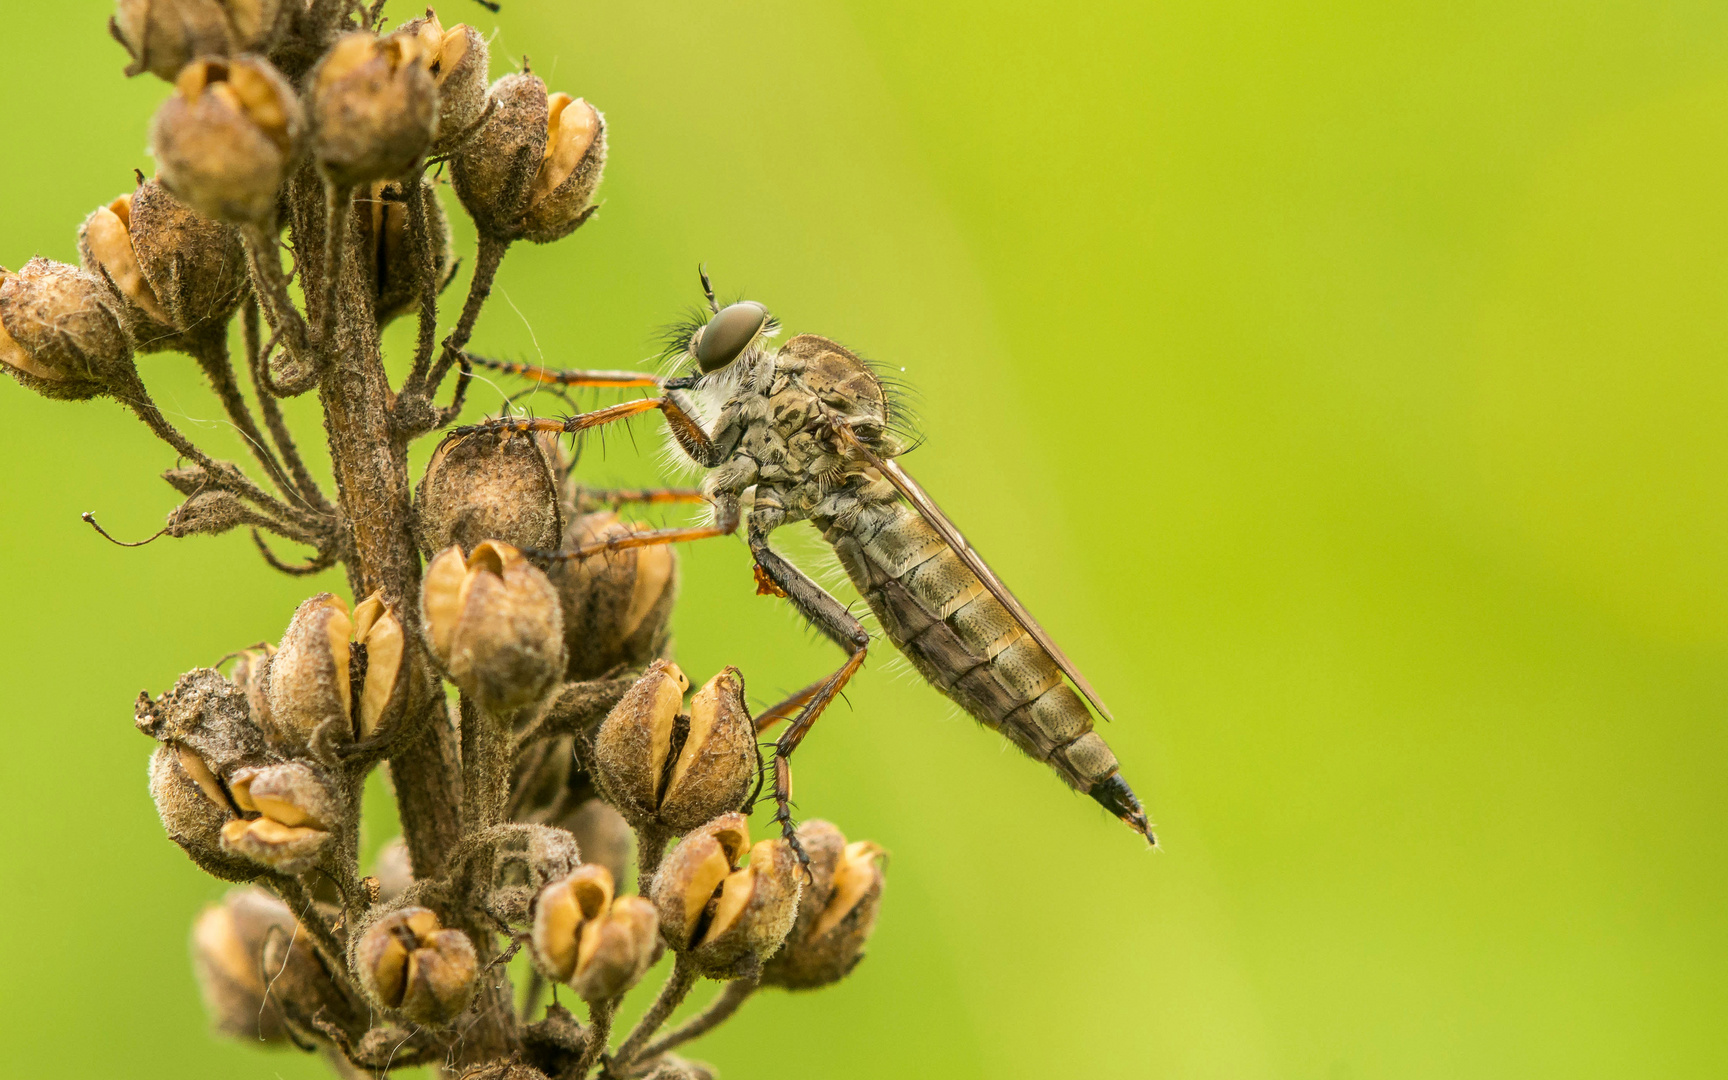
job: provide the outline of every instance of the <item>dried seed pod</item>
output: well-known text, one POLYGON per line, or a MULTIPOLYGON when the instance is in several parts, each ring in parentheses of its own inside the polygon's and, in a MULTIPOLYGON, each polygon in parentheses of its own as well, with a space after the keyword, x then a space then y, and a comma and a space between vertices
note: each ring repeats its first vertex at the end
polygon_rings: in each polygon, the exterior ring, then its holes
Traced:
POLYGON ((625 880, 631 863, 634 834, 628 823, 616 809, 600 798, 588 798, 552 823, 571 833, 575 839, 584 862, 604 866, 611 872, 615 880, 625 880))
POLYGON ((760 971, 762 962, 781 946, 795 918, 802 884, 797 859, 784 839, 765 840, 750 848, 748 865, 740 865, 749 842, 747 823, 741 814, 727 814, 690 833, 669 853, 656 875, 652 891, 665 940, 711 978, 752 977, 760 971))
POLYGON ((268 520, 257 514, 238 496, 226 490, 205 490, 197 493, 169 513, 164 532, 171 537, 180 538, 193 535, 217 535, 243 525, 257 526, 268 520))
POLYGON ((488 97, 495 107, 491 118, 453 160, 452 179, 460 199, 481 230, 499 240, 528 239, 542 244, 564 237, 586 220, 603 170, 607 146, 603 116, 585 101, 562 94, 548 95, 544 82, 531 73, 506 75, 494 84, 488 97))
POLYGON ((827 822, 813 819, 802 824, 796 833, 810 860, 810 877, 805 883, 797 917, 783 947, 764 966, 762 982, 790 989, 810 989, 828 985, 845 977, 862 960, 864 946, 874 928, 884 882, 880 847, 866 840, 849 844, 839 829, 827 822))
POLYGON ((403 697, 402 681, 406 676, 403 660, 405 638, 401 623, 384 600, 381 589, 368 597, 353 611, 354 641, 350 654, 364 657, 365 675, 361 686, 354 730, 355 737, 364 740, 376 736, 393 721, 392 709, 403 697))
POLYGON ((272 1043, 286 1041, 287 1035, 280 995, 270 986, 264 961, 265 942, 273 933, 292 938, 298 928, 291 912, 280 900, 259 888, 234 889, 217 905, 206 908, 193 925, 192 942, 194 969, 207 1010, 217 1030, 231 1037, 272 1043))
POLYGON ((511 830, 511 836, 499 844, 494 854, 491 890, 487 898, 487 907, 497 918, 509 924, 528 921, 534 899, 549 883, 563 878, 577 868, 581 861, 580 852, 572 836, 564 830, 537 824, 522 824, 511 830))
POLYGON ((344 814, 338 799, 310 766, 297 761, 235 771, 229 779, 229 793, 241 812, 261 815, 253 819, 236 818, 225 823, 220 837, 223 849, 286 874, 300 874, 312 868, 344 814))
POLYGON ((403 838, 398 836, 385 844, 379 852, 375 861, 373 875, 379 884, 380 890, 379 902, 388 904, 403 894, 415 881, 409 851, 403 838))
POLYGON ((260 647, 241 651, 238 655, 230 678, 233 684, 245 694, 247 703, 254 717, 262 717, 264 708, 263 692, 269 663, 275 652, 274 644, 261 643, 260 647))
POLYGON ((416 493, 422 551, 429 556, 455 544, 464 552, 473 552, 482 541, 492 539, 519 548, 558 548, 563 526, 558 477, 554 467, 555 447, 534 434, 507 434, 501 437, 486 435, 447 439, 436 449, 416 493))
MULTIPOLYGON (((594 679, 621 666, 639 667, 665 652, 670 642, 670 618, 677 591, 677 555, 671 545, 652 545, 555 563, 549 571, 563 602, 569 680, 594 679)), ((627 526, 610 510, 581 515, 570 523, 562 547, 569 549, 628 535, 648 526, 627 526)))
POLYGON ((712 1066, 702 1062, 686 1060, 673 1054, 666 1054, 659 1058, 656 1067, 645 1076, 645 1080, 715 1080, 718 1075, 712 1066))
POLYGON ((231 27, 219 0, 119 0, 116 13, 110 21, 111 31, 132 56, 133 62, 125 71, 129 77, 147 71, 171 83, 181 69, 194 58, 203 55, 226 55, 233 47, 231 27))
MULTIPOLYGON (((413 245, 406 194, 400 182, 379 182, 372 185, 359 210, 359 241, 372 277, 374 307, 380 327, 419 308, 423 278, 420 257, 413 245)), ((439 290, 447 286, 455 271, 455 254, 446 218, 432 183, 421 180, 434 259, 434 278, 439 290)))
POLYGON ((102 282, 75 267, 36 257, 15 274, 0 268, 0 366, 26 387, 53 399, 83 400, 120 389, 135 380, 131 347, 125 335, 122 319, 102 282))
POLYGON ((151 149, 158 162, 160 183, 203 216, 235 224, 262 226, 274 220, 279 192, 297 158, 303 123, 300 105, 291 86, 268 62, 254 55, 228 59, 201 59, 188 64, 175 79, 176 92, 159 108, 151 127, 151 149))
POLYGON ((148 71, 171 83, 182 68, 196 57, 266 50, 277 35, 293 5, 282 0, 119 0, 115 16, 110 21, 111 31, 134 58, 126 72, 130 77, 148 71))
POLYGON ((152 755, 149 772, 151 795, 166 832, 203 870, 225 881, 250 882, 264 872, 264 868, 247 858, 230 853, 221 843, 224 826, 238 819, 238 812, 212 768, 194 751, 184 746, 163 744, 152 755))
POLYGON ((90 214, 80 231, 79 246, 84 270, 111 283, 126 313, 134 347, 141 352, 186 348, 187 340, 221 334, 247 289, 244 249, 236 229, 196 214, 153 180, 145 180, 133 194, 121 196, 90 214))
POLYGON ((392 35, 381 39, 367 31, 344 34, 327 52, 310 76, 309 95, 314 158, 327 181, 343 190, 378 180, 392 179, 406 174, 429 150, 437 119, 438 90, 422 59, 422 44, 415 36, 392 35))
POLYGON ((462 1073, 459 1080, 549 1080, 545 1073, 531 1066, 512 1061, 498 1061, 479 1066, 462 1073))
POLYGON ((743 698, 743 682, 735 667, 722 670, 696 693, 686 716, 679 712, 688 681, 674 663, 657 660, 602 722, 594 744, 599 781, 621 813, 637 827, 654 824, 674 833, 683 832, 741 805, 754 779, 757 761, 753 723, 743 698))
POLYGON ((308 747, 319 729, 327 725, 344 734, 351 732, 350 638, 354 627, 346 604, 332 593, 321 593, 300 604, 272 659, 264 689, 262 721, 266 732, 285 752, 298 752, 308 747))
POLYGON ((422 585, 422 611, 434 654, 456 685, 488 712, 500 716, 538 702, 554 689, 564 666, 561 619, 557 596, 546 576, 510 545, 488 540, 477 545, 467 559, 455 545, 444 550, 429 564, 422 585))
POLYGON ((472 27, 461 23, 445 31, 435 14, 428 10, 428 15, 403 24, 396 34, 414 36, 420 43, 421 59, 437 85, 439 96, 438 124, 433 147, 435 153, 447 153, 455 148, 457 139, 469 130, 484 112, 487 92, 488 50, 484 37, 472 27))
POLYGON ((384 1010, 411 1023, 438 1026, 460 1015, 474 995, 479 960, 471 942, 461 931, 443 928, 435 912, 422 907, 405 907, 376 918, 352 946, 352 964, 367 995, 384 1010))
POLYGON ((658 916, 652 904, 636 896, 614 897, 612 874, 602 866, 586 864, 542 890, 533 903, 532 955, 539 970, 554 981, 567 983, 590 1003, 617 997, 636 984, 657 959, 658 916))

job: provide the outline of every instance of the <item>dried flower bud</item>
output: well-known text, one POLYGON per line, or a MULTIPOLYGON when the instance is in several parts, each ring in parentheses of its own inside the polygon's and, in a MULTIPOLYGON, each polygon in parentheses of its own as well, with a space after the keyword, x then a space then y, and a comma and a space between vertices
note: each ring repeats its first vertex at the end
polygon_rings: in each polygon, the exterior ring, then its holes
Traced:
POLYGON ((84 400, 115 389, 133 379, 131 348, 107 290, 101 281, 71 266, 36 257, 15 274, 0 268, 0 366, 26 387, 53 399, 84 400))
POLYGON ((448 547, 429 563, 422 586, 423 617, 434 653, 458 687, 488 712, 500 716, 542 700, 556 685, 564 666, 561 619, 557 595, 543 572, 527 562, 515 547, 489 540, 478 544, 466 560, 459 547, 448 547))
POLYGON ((741 805, 754 778, 757 762, 753 721, 744 700, 742 679, 735 668, 727 668, 714 677, 693 696, 688 714, 681 714, 682 693, 689 683, 675 664, 657 660, 609 714, 596 735, 595 750, 599 780, 623 815, 638 826, 655 823, 674 833, 683 832, 741 805))
POLYGON ((461 23, 446 31, 430 9, 427 16, 404 23, 396 34, 413 36, 419 41, 421 60, 436 83, 439 93, 439 114, 433 151, 445 154, 455 148, 456 139, 473 126, 484 112, 487 92, 488 50, 484 37, 472 27, 461 23))
POLYGON ((498 239, 524 238, 542 244, 563 238, 587 219, 603 169, 607 149, 603 116, 585 101, 562 93, 549 96, 543 81, 531 73, 506 75, 493 85, 489 96, 495 107, 491 118, 454 159, 452 177, 459 197, 480 229, 498 239))
POLYGON ((114 35, 134 57, 126 72, 130 76, 148 71, 171 83, 180 69, 196 57, 251 51, 265 51, 278 32, 292 5, 279 0, 120 0, 110 26, 114 35))
POLYGON ((379 852, 375 861, 373 875, 378 882, 380 889, 379 902, 388 904, 403 894, 415 882, 409 850, 403 838, 399 836, 386 843, 379 852))
POLYGON ((287 874, 301 874, 313 866, 343 814, 333 793, 307 764, 298 761, 262 767, 241 769, 230 776, 229 789, 234 802, 242 812, 260 814, 255 819, 236 818, 224 823, 220 840, 225 850, 287 874))
POLYGON ((443 929, 435 913, 423 907, 405 907, 378 918, 359 938, 353 949, 354 964, 364 990, 379 1006, 411 1023, 440 1026, 459 1015, 467 1006, 475 991, 478 959, 469 937, 455 929, 443 929))
MULTIPOLYGON (((419 308, 423 278, 420 257, 413 244, 406 193, 399 182, 374 183, 359 209, 359 241, 372 277, 374 307, 380 327, 419 308)), ((434 260, 434 279, 439 290, 447 286, 455 271, 455 252, 442 206, 430 181, 421 181, 434 260)))
POLYGON ((119 295, 127 315, 134 347, 143 353, 185 347, 185 338, 221 334, 247 289, 245 258, 238 231, 193 212, 155 181, 147 179, 134 191, 91 213, 80 230, 79 245, 84 270, 99 278, 105 277, 119 295))
POLYGON ((659 913, 664 937, 674 949, 686 954, 707 976, 719 978, 749 977, 759 972, 762 962, 781 946, 796 916, 802 882, 797 861, 785 839, 764 840, 749 849, 749 864, 740 865, 749 840, 747 822, 740 813, 724 815, 686 836, 665 859, 653 882, 653 900, 659 913))
POLYGON ((863 957, 864 946, 874 928, 884 882, 880 847, 867 840, 848 844, 843 834, 829 822, 813 819, 800 825, 797 835, 811 862, 796 920, 781 950, 770 959, 761 975, 764 983, 792 989, 812 989, 844 979, 863 957))
POLYGON ((494 851, 491 889, 486 901, 487 909, 504 923, 528 922, 534 898, 550 883, 566 877, 581 863, 580 852, 572 836, 564 830, 540 824, 518 824, 494 851))
POLYGON ((616 880, 625 880, 631 861, 634 832, 620 813, 601 798, 588 798, 553 823, 573 834, 584 862, 605 866, 616 880))
POLYGON ((321 726, 334 725, 337 732, 351 731, 350 638, 354 627, 346 604, 333 594, 321 593, 300 604, 272 659, 264 692, 263 726, 280 748, 295 752, 308 746, 321 726))
POLYGON ((563 526, 558 477, 553 465, 555 448, 534 434, 508 434, 503 436, 479 435, 447 439, 437 449, 416 492, 422 550, 428 555, 454 545, 470 553, 484 540, 492 539, 519 548, 558 548, 563 526))
POLYGON ((220 904, 206 908, 194 924, 192 939, 194 968, 206 1007, 217 1030, 232 1037, 267 1042, 285 1042, 287 1035, 281 1003, 270 987, 263 956, 267 938, 273 933, 293 938, 298 927, 291 912, 280 900, 258 888, 232 890, 220 904))
POLYGON ((614 897, 612 874, 604 867, 587 863, 540 892, 533 904, 532 952, 537 966, 548 978, 571 985, 583 999, 593 1002, 617 997, 636 984, 657 959, 658 916, 652 904, 636 896, 614 897))
POLYGON ((264 225, 275 218, 278 193, 295 163, 303 124, 300 107, 291 85, 266 61, 253 55, 226 60, 202 59, 188 64, 175 80, 176 91, 157 112, 151 131, 151 149, 158 162, 160 182, 181 200, 206 217, 236 224, 264 225))
MULTIPOLYGON (((652 545, 555 563, 549 572, 560 593, 563 605, 569 680, 594 679, 621 666, 637 668, 665 652, 670 638, 669 624, 677 589, 677 556, 672 545, 652 545)), ((628 535, 648 526, 627 526, 611 510, 583 515, 570 523, 562 547, 569 549, 628 535)))
POLYGON ((197 493, 169 513, 165 527, 166 535, 177 538, 195 535, 217 535, 243 525, 258 525, 268 520, 253 511, 240 497, 226 490, 205 490, 197 493))
POLYGON ((437 119, 438 99, 435 82, 422 61, 422 43, 414 36, 393 35, 382 39, 363 30, 341 36, 312 72, 309 93, 314 155, 327 180, 341 189, 398 177, 409 171, 429 150, 437 119))

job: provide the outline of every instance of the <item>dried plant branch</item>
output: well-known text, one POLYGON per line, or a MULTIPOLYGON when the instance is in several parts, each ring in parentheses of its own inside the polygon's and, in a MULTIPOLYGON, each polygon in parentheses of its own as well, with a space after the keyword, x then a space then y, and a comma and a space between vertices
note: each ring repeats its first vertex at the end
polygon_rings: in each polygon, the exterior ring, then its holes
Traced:
POLYGON ((707 1033, 732 1017, 757 990, 760 983, 753 979, 740 979, 727 983, 704 1010, 645 1047, 637 1056, 638 1061, 645 1064, 678 1047, 707 1033))
POLYGON ((694 963, 681 955, 675 960, 673 968, 652 1005, 643 1015, 614 1055, 607 1069, 608 1075, 619 1078, 628 1077, 630 1068, 650 1039, 665 1023, 694 986, 699 974, 694 963))

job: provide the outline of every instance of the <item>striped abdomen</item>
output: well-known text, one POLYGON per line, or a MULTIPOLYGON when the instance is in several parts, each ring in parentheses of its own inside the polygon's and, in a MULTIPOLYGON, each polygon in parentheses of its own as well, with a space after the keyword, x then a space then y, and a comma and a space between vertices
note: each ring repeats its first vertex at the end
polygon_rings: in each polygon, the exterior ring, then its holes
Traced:
POLYGON ((825 533, 852 580, 878 618, 885 633, 929 681, 987 727, 998 730, 1030 756, 1048 763, 1072 786, 1117 809, 1102 796, 1127 787, 1116 777, 1118 762, 1093 727, 1092 717, 1082 699, 1064 680, 1058 665, 912 507, 898 501, 870 507, 852 532, 829 528, 825 533))

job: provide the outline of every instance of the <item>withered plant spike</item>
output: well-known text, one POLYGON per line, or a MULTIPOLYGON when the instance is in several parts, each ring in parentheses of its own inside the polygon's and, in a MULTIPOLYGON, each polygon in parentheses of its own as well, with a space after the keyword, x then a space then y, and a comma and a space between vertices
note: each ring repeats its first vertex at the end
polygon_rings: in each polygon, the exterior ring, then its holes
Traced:
MULTIPOLYGON (((666 670, 679 566, 671 549, 635 549, 646 527, 621 520, 620 507, 704 502, 693 488, 587 489, 553 433, 581 429, 585 419, 483 426, 441 448, 417 486, 407 472, 411 443, 455 422, 478 364, 563 383, 681 390, 691 381, 604 371, 558 376, 469 354, 503 260, 515 242, 556 242, 592 219, 607 152, 605 116, 584 98, 551 91, 527 66, 486 89, 485 36, 430 12, 389 28, 382 0, 119 0, 113 30, 132 72, 172 84, 150 135, 160 174, 91 214, 79 236, 81 267, 39 259, 0 274, 0 368, 26 389, 64 402, 112 397, 166 444, 167 524, 148 541, 119 542, 86 513, 91 529, 118 545, 244 530, 270 568, 303 577, 341 566, 346 590, 314 594, 277 622, 279 637, 234 652, 230 674, 199 667, 135 703, 135 726, 153 741, 149 790, 169 837, 202 869, 238 887, 197 921, 194 967, 219 1030, 321 1053, 342 1078, 435 1062, 453 1079, 572 1080, 673 1068, 663 1053, 732 1016, 792 924, 799 890, 783 840, 749 847, 740 806, 762 770, 738 668, 683 675, 643 713, 626 699, 647 675, 666 670), (256 470, 215 458, 172 423, 150 397, 134 355, 179 350, 199 366, 256 470), (463 303, 440 340, 440 299, 458 266, 435 185, 446 170, 480 237, 463 303), (377 766, 387 767, 403 833, 376 868, 358 863, 362 789, 377 766), (332 474, 320 482, 279 401, 315 391, 332 474), (616 1046, 611 1025, 623 997, 669 948, 672 974, 639 1024, 616 1046), (406 379, 392 387, 381 355, 380 325, 412 310, 418 323, 406 379), (651 1043, 700 975, 732 980, 697 1019, 651 1043), (521 1016, 507 962, 534 935, 537 960, 521 1016), (534 561, 523 548, 567 548, 600 537, 608 558, 534 561), (539 997, 553 979, 591 1004, 588 1025, 539 997), (672 838, 707 836, 706 862, 681 845, 665 872, 672 838), (661 933, 662 903, 680 914, 678 935, 661 933), (272 536, 304 549, 278 556, 272 536), (242 352, 228 348, 236 314, 242 352)), ((602 420, 658 407, 677 423, 679 406, 658 398, 602 409, 602 420)))

